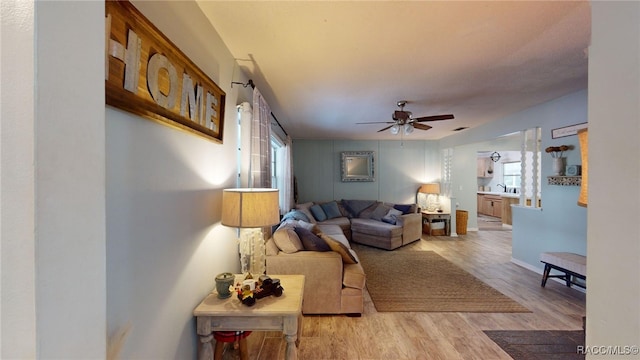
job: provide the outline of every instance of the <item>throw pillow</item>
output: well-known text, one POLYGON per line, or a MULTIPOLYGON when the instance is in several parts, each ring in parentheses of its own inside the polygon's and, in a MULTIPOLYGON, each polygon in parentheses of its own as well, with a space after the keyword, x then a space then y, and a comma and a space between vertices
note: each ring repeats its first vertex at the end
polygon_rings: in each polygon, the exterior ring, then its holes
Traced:
POLYGON ((303 244, 301 240, 292 227, 283 227, 275 231, 273 235, 273 239, 278 248, 282 251, 286 253, 294 253, 298 251, 304 250, 303 244))
POLYGON ((384 204, 379 204, 373 212, 370 218, 377 221, 382 221, 382 218, 387 214, 391 207, 384 204))
POLYGON ((314 205, 313 202, 306 202, 308 203, 298 204, 296 205, 296 209, 300 211, 305 214, 308 218, 309 222, 316 224, 316 220, 313 216, 309 209, 310 209, 310 207, 314 205))
POLYGON ((283 220, 278 226, 276 229, 276 231, 284 227, 288 227, 292 228, 296 226, 298 224, 298 220, 288 219, 287 220, 283 220))
POLYGON ((316 204, 312 206, 311 205, 310 210, 316 220, 316 221, 321 222, 327 220, 327 216, 322 208, 319 204, 316 204))
POLYGON ((395 210, 396 209, 402 211, 403 214, 407 214, 410 213, 412 205, 410 204, 398 204, 394 205, 395 210))
POLYGON ((313 230, 316 226, 316 225, 311 223, 300 220, 298 220, 295 225, 294 227, 302 227, 308 230, 313 230))
POLYGON ((331 251, 331 249, 327 243, 322 239, 311 232, 311 231, 301 227, 295 228, 295 232, 299 237, 305 250, 310 251, 317 251, 322 252, 331 251))
POLYGON ((278 253, 280 250, 275 243, 275 241, 272 237, 271 239, 269 239, 265 245, 265 252, 267 256, 271 256, 278 255, 278 253))
POLYGON ((303 212, 300 210, 291 210, 283 216, 282 221, 291 219, 296 220, 302 220, 308 222, 310 222, 308 216, 303 212))
POLYGON ((346 246, 339 241, 335 239, 330 236, 320 232, 321 239, 325 241, 331 249, 332 251, 337 252, 342 256, 343 263, 350 264, 356 264, 357 262, 356 258, 354 257, 346 246))
POLYGON ((342 215, 338 206, 337 202, 334 201, 326 203, 320 204, 327 218, 327 219, 331 219, 339 217, 343 216, 342 215))
POLYGON ((402 211, 393 208, 389 210, 389 211, 382 219, 382 221, 391 224, 395 225, 397 221, 397 217, 402 215, 402 211))

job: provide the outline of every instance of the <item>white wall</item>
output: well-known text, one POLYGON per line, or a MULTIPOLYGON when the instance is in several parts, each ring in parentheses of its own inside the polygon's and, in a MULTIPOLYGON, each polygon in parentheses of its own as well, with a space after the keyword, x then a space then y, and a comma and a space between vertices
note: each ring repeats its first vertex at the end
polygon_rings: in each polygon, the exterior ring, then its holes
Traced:
POLYGON ((106 337, 130 323, 132 328, 121 354, 122 358, 195 358, 197 341, 192 313, 194 307, 212 289, 216 273, 239 270, 235 230, 220 225, 221 188, 235 185, 236 163, 236 103, 252 98, 250 91, 230 88, 231 79, 246 82, 246 78, 234 70, 235 60, 194 2, 135 2, 142 11, 227 93, 224 144, 215 143, 112 108, 105 109, 104 82, 104 2, 2 2, 2 98, 1 155, 2 319, 0 358, 105 358, 106 337))
POLYGON ((0 54, 0 205, 0 326, 0 358, 36 358, 35 275, 35 187, 34 150, 35 138, 34 85, 35 77, 34 68, 35 28, 34 11, 35 5, 30 2, 12 2, 2 1, 0 5, 1 16, 2 50, 0 54))
MULTIPOLYGON (((638 139, 640 132, 640 29, 640 2, 592 2, 592 44, 589 50, 589 173, 587 298, 587 322, 586 343, 592 346, 623 345, 640 345, 640 256, 640 225, 637 218, 640 213, 640 188, 637 183, 640 178, 640 146, 638 139)), ((587 359, 607 359, 638 358, 634 356, 604 356, 588 355, 587 359)))
POLYGON ((90 2, 78 3, 64 2, 10 3, 2 2, 2 10, 3 32, 2 75, 2 271, 2 358, 102 358, 105 351, 105 244, 104 135, 103 32, 104 4, 90 2))
POLYGON ((173 358, 196 358, 197 339, 192 311, 205 295, 213 289, 215 274, 227 271, 239 271, 235 230, 220 225, 222 188, 235 187, 237 138, 236 113, 239 86, 231 88, 235 60, 194 2, 155 2, 137 1, 133 4, 215 82, 226 92, 224 140, 221 144, 141 118, 114 108, 106 108, 107 166, 107 322, 109 335, 131 322, 132 328, 122 353, 122 358, 166 359, 173 358))

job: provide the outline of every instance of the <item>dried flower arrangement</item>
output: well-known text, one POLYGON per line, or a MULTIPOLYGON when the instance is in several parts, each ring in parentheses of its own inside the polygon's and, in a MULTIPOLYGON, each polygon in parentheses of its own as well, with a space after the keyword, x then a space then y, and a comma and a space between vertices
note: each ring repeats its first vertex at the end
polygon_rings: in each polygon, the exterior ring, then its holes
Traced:
POLYGON ((570 145, 563 145, 559 146, 551 146, 546 148, 545 151, 546 153, 550 153, 553 159, 554 158, 562 158, 564 154, 565 151, 572 150, 574 146, 570 145))

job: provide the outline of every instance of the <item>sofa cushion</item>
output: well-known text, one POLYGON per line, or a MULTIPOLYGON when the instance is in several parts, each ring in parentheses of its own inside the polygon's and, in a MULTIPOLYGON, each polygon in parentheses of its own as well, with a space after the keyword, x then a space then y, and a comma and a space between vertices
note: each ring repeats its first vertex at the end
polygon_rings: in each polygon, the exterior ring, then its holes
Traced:
POLYGON ((401 210, 398 210, 394 208, 393 208, 389 210, 389 211, 381 220, 386 223, 394 225, 397 223, 397 218, 403 214, 401 210))
POLYGON ((351 223, 349 219, 345 217, 337 217, 339 218, 335 218, 327 220, 321 223, 317 223, 317 226, 324 225, 338 226, 341 230, 341 233, 349 237, 350 237, 350 235, 351 223))
POLYGON ((344 207, 349 213, 351 218, 358 217, 362 211, 373 205, 377 203, 376 201, 372 200, 344 200, 343 198, 342 203, 344 207))
POLYGON ((277 247, 282 251, 286 253, 294 253, 298 251, 304 250, 304 248, 300 238, 296 233, 294 227, 290 226, 284 226, 275 231, 273 235, 273 239, 277 247))
POLYGON ((356 232, 376 236, 389 238, 398 237, 402 235, 403 229, 401 226, 394 225, 383 222, 376 221, 371 219, 352 219, 352 232, 356 232))
POLYGON ((294 228, 296 234, 298 235, 305 250, 310 251, 317 251, 321 252, 330 251, 333 249, 326 243, 326 241, 316 235, 309 230, 301 227, 294 228))
POLYGON ((327 216, 322 208, 319 204, 315 204, 309 208, 313 216, 316 220, 316 221, 321 222, 327 220, 327 216))
POLYGON ((330 236, 323 233, 319 233, 320 238, 325 241, 327 245, 331 248, 331 250, 340 254, 344 264, 356 264, 358 261, 351 252, 349 247, 344 245, 343 243, 336 239, 330 236))
POLYGON ((316 220, 310 210, 309 210, 312 205, 313 207, 314 203, 312 202, 308 202, 306 203, 300 204, 296 204, 296 209, 300 211, 305 214, 308 218, 309 222, 314 223, 316 223, 316 220))
POLYGON ((336 201, 333 201, 329 202, 320 204, 325 214, 327 219, 331 219, 341 217, 342 215, 336 201))
POLYGON ((321 224, 317 224, 315 228, 312 230, 316 235, 321 232, 334 237, 340 236, 344 236, 343 227, 345 220, 349 228, 351 223, 348 218, 339 218, 333 219, 326 221, 321 224), (338 222, 339 219, 342 219, 342 221, 338 222))

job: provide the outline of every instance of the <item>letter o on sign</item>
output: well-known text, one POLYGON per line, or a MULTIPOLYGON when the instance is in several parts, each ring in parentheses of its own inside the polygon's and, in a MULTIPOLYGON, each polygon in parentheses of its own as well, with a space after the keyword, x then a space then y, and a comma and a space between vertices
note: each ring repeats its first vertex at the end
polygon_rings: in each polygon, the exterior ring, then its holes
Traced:
POLYGON ((176 69, 166 57, 160 54, 154 54, 150 59, 147 66, 147 83, 150 94, 157 104, 168 109, 172 109, 175 105, 178 87, 177 79, 178 80, 176 69), (169 76, 169 93, 166 95, 160 91, 158 80, 159 80, 159 72, 162 68, 167 69, 169 76))

